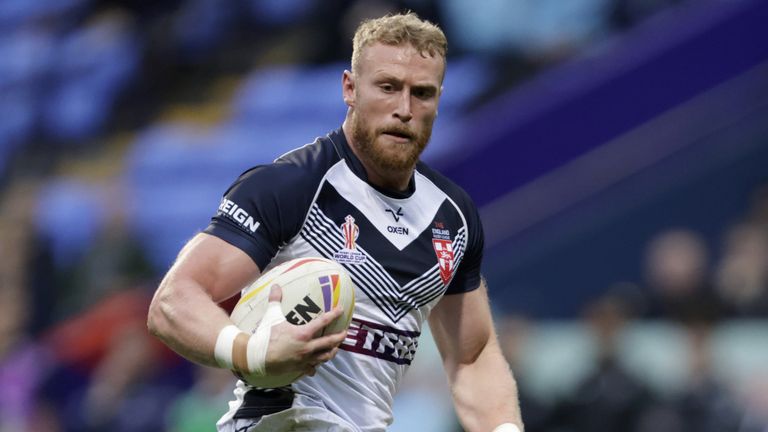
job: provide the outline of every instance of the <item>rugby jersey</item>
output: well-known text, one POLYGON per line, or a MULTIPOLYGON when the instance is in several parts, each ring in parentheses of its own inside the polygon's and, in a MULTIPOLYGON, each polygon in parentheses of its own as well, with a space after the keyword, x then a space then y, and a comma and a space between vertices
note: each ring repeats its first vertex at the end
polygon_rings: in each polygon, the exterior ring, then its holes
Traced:
MULTIPOLYGON (((345 267, 356 287, 356 304, 348 334, 335 358, 319 367, 314 377, 304 377, 292 384, 296 397, 293 405, 319 405, 355 425, 362 431, 383 431, 392 421, 391 406, 399 383, 414 358, 424 321, 443 295, 464 293, 479 288, 483 241, 482 227, 476 207, 462 189, 420 161, 405 192, 383 190, 369 182, 363 165, 351 150, 342 130, 338 129, 280 157, 271 164, 258 166, 243 173, 225 193, 218 210, 205 232, 217 236, 247 253, 263 272, 290 259, 317 256, 335 260, 345 267)), ((240 381, 235 393, 239 402, 249 386, 240 381)))

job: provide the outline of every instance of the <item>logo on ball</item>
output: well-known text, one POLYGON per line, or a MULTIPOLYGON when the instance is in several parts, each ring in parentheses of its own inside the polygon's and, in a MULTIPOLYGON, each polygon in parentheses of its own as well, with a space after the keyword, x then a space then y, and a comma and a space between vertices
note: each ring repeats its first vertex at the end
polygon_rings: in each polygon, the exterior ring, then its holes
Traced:
POLYGON ((324 301, 324 309, 327 313, 329 311, 338 304, 340 284, 339 275, 333 274, 319 277, 320 283, 324 301))

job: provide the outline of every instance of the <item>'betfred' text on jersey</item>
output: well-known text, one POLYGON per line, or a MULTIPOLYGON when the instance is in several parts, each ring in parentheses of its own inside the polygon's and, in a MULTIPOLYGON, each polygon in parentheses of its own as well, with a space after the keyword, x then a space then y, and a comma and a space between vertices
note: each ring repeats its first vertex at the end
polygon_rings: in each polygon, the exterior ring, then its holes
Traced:
POLYGON ((235 203, 227 199, 223 199, 219 207, 218 211, 223 214, 227 215, 228 217, 253 233, 258 229, 260 223, 256 221, 244 210, 235 203))
POLYGON ((418 344, 418 338, 421 332, 406 331, 360 319, 356 317, 352 319, 345 341, 340 345, 341 349, 378 358, 399 364, 410 365, 415 355, 418 344))

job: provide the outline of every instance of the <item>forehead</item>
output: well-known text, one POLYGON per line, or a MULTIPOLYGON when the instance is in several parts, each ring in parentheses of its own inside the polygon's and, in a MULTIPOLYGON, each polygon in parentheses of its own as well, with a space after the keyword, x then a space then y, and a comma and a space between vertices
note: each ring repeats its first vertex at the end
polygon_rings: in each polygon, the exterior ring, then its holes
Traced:
POLYGON ((439 55, 433 56, 424 56, 410 44, 398 45, 386 45, 378 42, 365 47, 360 57, 360 73, 367 75, 392 75, 398 78, 412 80, 416 82, 430 83, 439 86, 442 80, 444 69, 444 60, 439 55))

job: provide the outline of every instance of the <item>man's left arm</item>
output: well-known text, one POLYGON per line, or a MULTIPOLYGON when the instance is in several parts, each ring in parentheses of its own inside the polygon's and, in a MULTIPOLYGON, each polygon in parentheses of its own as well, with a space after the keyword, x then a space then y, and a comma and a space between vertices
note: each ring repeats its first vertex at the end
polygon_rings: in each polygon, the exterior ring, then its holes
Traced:
MULTIPOLYGON (((523 428, 517 393, 516 383, 499 346, 492 319, 485 282, 483 279, 478 289, 462 294, 445 295, 432 311, 428 322, 437 346, 441 354, 451 389, 455 407, 460 420, 465 430, 469 432, 490 432, 502 424, 513 423, 522 432, 523 428)), ((501 430, 515 430, 510 424, 501 430)))

